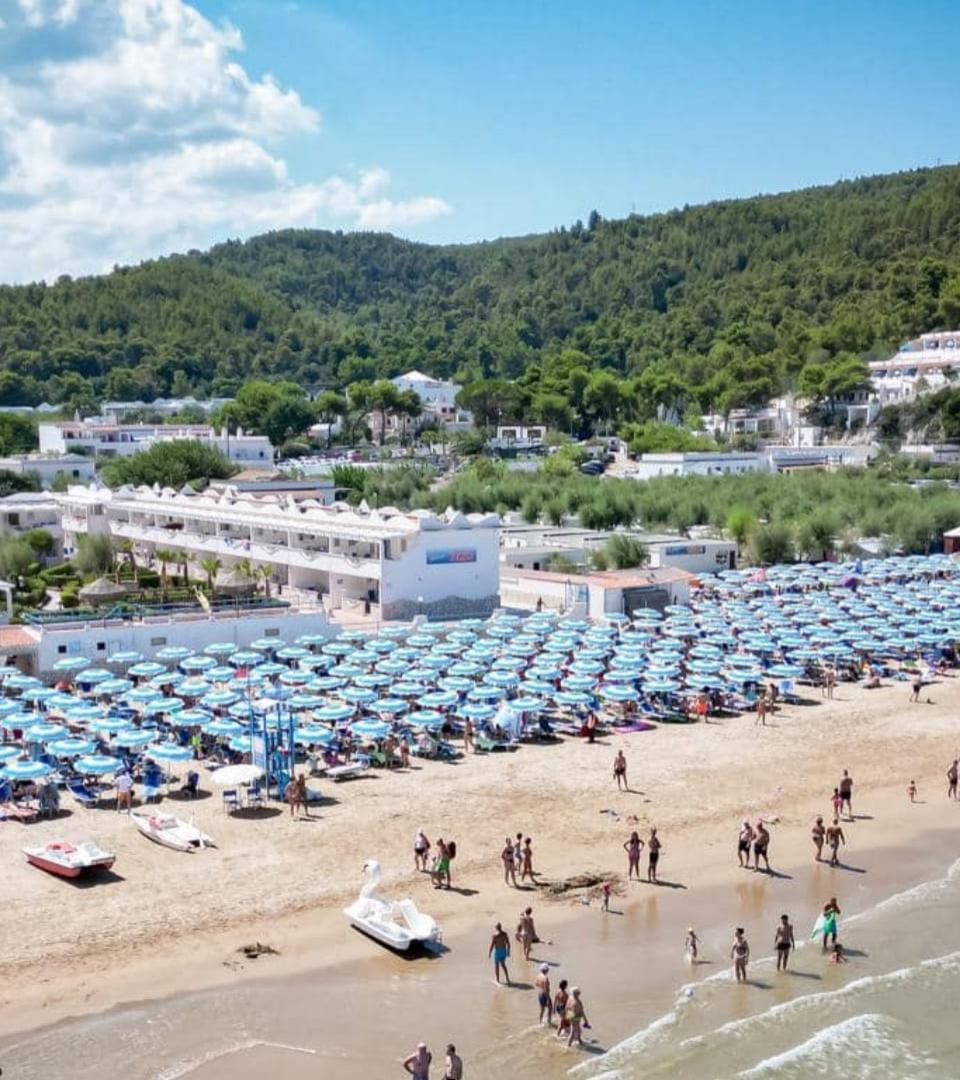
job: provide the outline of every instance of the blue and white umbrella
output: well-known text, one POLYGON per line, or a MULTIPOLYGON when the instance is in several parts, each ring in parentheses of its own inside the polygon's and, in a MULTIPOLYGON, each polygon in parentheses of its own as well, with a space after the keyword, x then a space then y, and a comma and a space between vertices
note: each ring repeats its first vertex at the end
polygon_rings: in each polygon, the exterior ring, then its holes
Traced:
POLYGON ((389 724, 381 721, 371 720, 360 720, 351 725, 350 729, 353 734, 365 739, 378 739, 386 737, 390 732, 391 728, 389 724))
POLYGON ((457 695, 468 692, 475 684, 469 678, 447 675, 438 680, 438 687, 443 690, 452 691, 457 695))
POLYGON ((459 695, 455 692, 451 690, 435 690, 422 695, 418 700, 419 705, 426 709, 438 709, 449 708, 457 704, 459 700, 459 695))
POLYGON ((554 701, 558 704, 565 706, 578 707, 584 707, 590 705, 592 698, 588 694, 581 691, 569 691, 565 690, 554 693, 554 701))
POLYGON ((93 753, 96 751, 97 745, 95 741, 83 738, 67 737, 52 742, 47 745, 47 751, 57 757, 74 757, 93 753))
POLYGON ((145 752, 146 756, 158 762, 172 763, 193 760, 192 748, 169 742, 149 746, 145 752))
POLYGON ((181 697, 202 697, 212 689, 211 684, 205 679, 197 677, 193 677, 184 680, 175 687, 175 693, 181 697))
POLYGON ((314 677, 307 685, 308 690, 324 693, 328 693, 336 690, 345 685, 344 679, 328 675, 314 677))
POLYGON ((98 721, 104 717, 103 711, 100 707, 89 704, 77 704, 66 712, 66 717, 69 723, 84 723, 90 721, 98 721))
POLYGON ((186 658, 192 655, 192 650, 183 646, 165 646, 157 651, 156 655, 157 659, 166 662, 177 662, 186 658))
POLYGON ((107 735, 111 735, 134 729, 134 725, 128 720, 117 717, 107 716, 91 721, 88 726, 90 731, 98 734, 107 735))
POLYGON ((202 726, 213 720, 211 714, 205 710, 194 708, 192 709, 183 709, 172 714, 169 718, 169 723, 176 727, 191 727, 202 726))
POLYGON ((200 699, 199 704, 203 707, 209 709, 224 708, 235 703, 238 699, 238 695, 232 691, 222 690, 216 690, 206 694, 200 699))
POLYGON ((530 697, 517 697, 509 702, 509 706, 513 711, 523 713, 532 713, 539 712, 546 708, 546 703, 541 699, 530 697))
POLYGON ((179 665, 182 670, 187 673, 204 672, 217 666, 217 661, 213 656, 203 655, 192 655, 181 660, 179 665))
POLYGON ((250 643, 249 648, 266 652, 273 652, 285 646, 286 642, 278 637, 261 637, 250 643))
POLYGON ((680 688, 680 684, 676 680, 660 678, 646 680, 643 685, 645 690, 651 693, 670 693, 674 692, 680 688))
POLYGON ((392 685, 393 681, 387 674, 373 672, 357 676, 354 681, 356 685, 368 689, 380 689, 392 685))
POLYGON ((482 721, 491 719, 497 714, 497 708, 491 704, 475 701, 467 701, 459 706, 456 710, 456 715, 473 720, 482 721))
POLYGON ((260 663, 264 658, 262 652, 249 649, 247 650, 240 650, 232 653, 228 658, 228 662, 236 667, 243 667, 254 666, 260 663))
POLYGON ((445 722, 445 717, 440 713, 434 710, 426 709, 421 709, 410 713, 405 719, 405 723, 415 727, 420 727, 430 729, 438 729, 442 727, 445 722))
POLYGON ((427 687, 420 683, 403 680, 394 684, 391 689, 392 696, 401 697, 416 697, 418 698, 428 691, 427 687))
POLYGON ((27 781, 39 779, 49 775, 53 770, 49 764, 39 761, 16 760, 8 762, 2 766, 0 777, 16 781, 27 781))
POLYGON ((21 701, 33 704, 41 702, 45 702, 49 703, 52 699, 59 696, 59 692, 53 688, 45 687, 35 687, 24 690, 19 697, 21 701))
POLYGON ((290 645, 277 650, 276 655, 279 660, 296 660, 310 655, 309 650, 302 646, 294 645, 290 645))
POLYGON ((308 746, 328 746, 334 741, 335 737, 334 733, 326 728, 314 725, 306 725, 295 729, 294 736, 295 743, 308 746))
POLYGON ((167 714, 172 714, 184 710, 183 702, 175 698, 159 697, 143 703, 140 709, 141 714, 145 717, 152 717, 167 714))
POLYGON ((227 657, 236 651, 238 646, 235 642, 222 641, 212 643, 204 647, 203 652, 206 656, 221 657, 227 657))
POLYGON ((118 696, 127 692, 133 688, 133 684, 131 680, 122 678, 112 678, 114 679, 105 680, 98 685, 97 690, 98 695, 103 694, 114 696, 118 696))
POLYGON ((324 703, 326 699, 321 695, 307 692, 299 692, 291 696, 288 700, 288 707, 292 710, 307 710, 321 707, 324 703))
POLYGON ((59 659, 53 664, 53 670, 59 672, 70 672, 80 670, 89 666, 89 661, 86 657, 78 656, 67 656, 59 659))
POLYGON ((376 700, 377 696, 376 692, 372 690, 368 690, 361 687, 347 687, 338 691, 338 696, 345 701, 355 705, 361 705, 368 704, 376 700))
POLYGON ((520 680, 518 675, 512 672, 502 671, 490 671, 484 678, 484 682, 495 687, 514 687, 519 685, 520 680))
POLYGON ((506 697, 507 692, 506 688, 488 684, 483 684, 469 691, 467 696, 469 700, 476 701, 483 701, 500 700, 506 697))
POLYGON ((407 712, 410 707, 408 702, 399 698, 381 698, 370 706, 371 711, 391 715, 398 715, 407 712))
POLYGON ((20 758, 23 752, 21 746, 6 744, 0 744, 0 764, 20 758))
POLYGON ((228 665, 220 664, 215 667, 210 669, 204 673, 204 677, 210 682, 215 683, 225 683, 231 681, 236 675, 235 669, 228 665))
POLYGON ((140 652, 133 650, 122 650, 110 654, 107 658, 107 663, 125 666, 138 663, 144 658, 140 652))
POLYGON ((215 720, 209 720, 203 724, 203 729, 205 733, 215 737, 221 737, 228 738, 238 736, 243 733, 243 726, 234 720, 224 719, 217 719, 215 720))
POLYGON ((329 638, 325 635, 316 633, 310 633, 296 637, 295 644, 306 647, 321 646, 327 642, 329 638))
POLYGON ((151 742, 156 736, 156 731, 137 730, 134 729, 118 733, 113 740, 114 745, 124 748, 133 748, 145 746, 151 742))
POLYGON ((345 720, 354 715, 355 708, 345 703, 330 703, 315 711, 314 715, 320 720, 328 722, 336 722, 345 720))
POLYGON ((636 701, 639 697, 639 693, 634 687, 616 683, 602 685, 599 691, 600 696, 608 700, 619 702, 636 701))
POLYGON ((337 639, 323 646, 321 651, 327 655, 336 656, 346 656, 356 651, 355 645, 341 639, 337 639))
POLYGON ((267 661, 258 665, 252 669, 253 673, 267 678, 280 675, 289 670, 286 665, 274 662, 267 661))
POLYGON ((778 679, 791 679, 798 678, 804 674, 804 668, 798 665, 783 663, 773 665, 767 669, 766 674, 767 676, 778 679))
POLYGON ((66 728, 58 724, 41 722, 31 725, 24 733, 24 740, 31 743, 43 743, 65 737, 69 734, 66 728))
MULTIPOLYGON (((17 673, 4 677, 3 682, 4 688, 19 691, 37 687, 42 687, 43 683, 40 679, 35 677, 17 673)), ((106 677, 111 677, 109 671, 106 677)))
POLYGON ((94 754, 78 758, 74 764, 75 771, 84 775, 108 775, 124 770, 123 762, 116 758, 106 755, 94 754))

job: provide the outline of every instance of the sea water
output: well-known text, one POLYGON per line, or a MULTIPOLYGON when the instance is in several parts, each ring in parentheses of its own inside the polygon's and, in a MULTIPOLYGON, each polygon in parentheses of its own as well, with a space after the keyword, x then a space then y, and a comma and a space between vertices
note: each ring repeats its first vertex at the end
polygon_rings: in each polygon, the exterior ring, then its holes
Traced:
MULTIPOLYGON (((728 968, 682 987, 672 1008, 600 1057, 579 1063, 567 1073, 574 1080, 651 1080, 668 1076, 694 1080, 741 1078, 789 1080, 939 1080, 960 1075, 960 859, 942 877, 902 892, 840 923, 840 937, 850 954, 846 965, 830 965, 818 940, 806 940, 791 958, 789 973, 779 975, 768 955, 749 964, 749 984, 737 986, 728 968)), ((770 942, 753 942, 754 954, 768 954, 770 942)))

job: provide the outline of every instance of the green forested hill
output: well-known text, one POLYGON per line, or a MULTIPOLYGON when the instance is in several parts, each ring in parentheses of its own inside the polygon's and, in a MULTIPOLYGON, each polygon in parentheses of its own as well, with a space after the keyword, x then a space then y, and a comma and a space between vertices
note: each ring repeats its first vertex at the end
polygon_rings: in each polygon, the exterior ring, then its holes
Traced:
POLYGON ((98 278, 0 289, 0 404, 61 401, 73 406, 93 396, 129 398, 188 392, 227 394, 247 375, 278 375, 309 385, 342 385, 415 367, 466 382, 489 378, 514 380, 514 392, 528 399, 573 398, 584 390, 571 371, 609 369, 625 392, 655 404, 726 408, 801 383, 810 393, 836 365, 848 376, 857 371, 856 359, 882 354, 917 331, 960 323, 960 167, 949 167, 870 178, 785 194, 718 203, 618 221, 591 220, 547 235, 439 248, 381 235, 289 230, 160 260, 98 278))

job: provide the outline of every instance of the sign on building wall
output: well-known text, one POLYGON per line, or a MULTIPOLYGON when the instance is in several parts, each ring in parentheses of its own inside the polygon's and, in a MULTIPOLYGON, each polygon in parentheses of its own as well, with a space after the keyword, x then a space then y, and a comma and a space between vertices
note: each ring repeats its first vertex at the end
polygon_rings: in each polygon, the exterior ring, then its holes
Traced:
POLYGON ((703 545, 683 545, 681 546, 668 546, 664 553, 668 556, 678 556, 687 555, 689 556, 702 555, 706 553, 706 547, 703 545))
POLYGON ((475 563, 477 559, 477 549, 427 549, 426 554, 426 565, 442 565, 466 563, 475 563))

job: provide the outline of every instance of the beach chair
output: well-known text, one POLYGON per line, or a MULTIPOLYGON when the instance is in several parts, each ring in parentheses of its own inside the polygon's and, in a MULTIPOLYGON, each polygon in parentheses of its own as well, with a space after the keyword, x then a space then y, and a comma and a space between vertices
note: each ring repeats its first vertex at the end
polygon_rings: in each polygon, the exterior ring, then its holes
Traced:
POLYGON ((222 804, 225 812, 233 812, 242 809, 242 803, 237 789, 225 789, 222 793, 222 804))
POLYGON ((97 805, 99 798, 97 794, 89 789, 81 780, 76 778, 66 780, 66 785, 67 789, 76 801, 88 808, 97 805))
POLYGON ((247 807, 262 808, 265 804, 265 797, 258 781, 254 781, 248 786, 246 797, 247 807))
POLYGON ((159 799, 160 792, 164 779, 163 773, 158 768, 149 768, 144 771, 142 782, 142 795, 144 803, 148 803, 154 799, 159 799))
POLYGON ((181 792, 189 797, 194 798, 198 797, 200 775, 195 771, 190 771, 188 774, 181 787, 181 792))
POLYGON ((54 817, 59 813, 60 805, 60 800, 58 786, 54 783, 47 783, 40 789, 39 796, 39 811, 42 817, 54 817))

